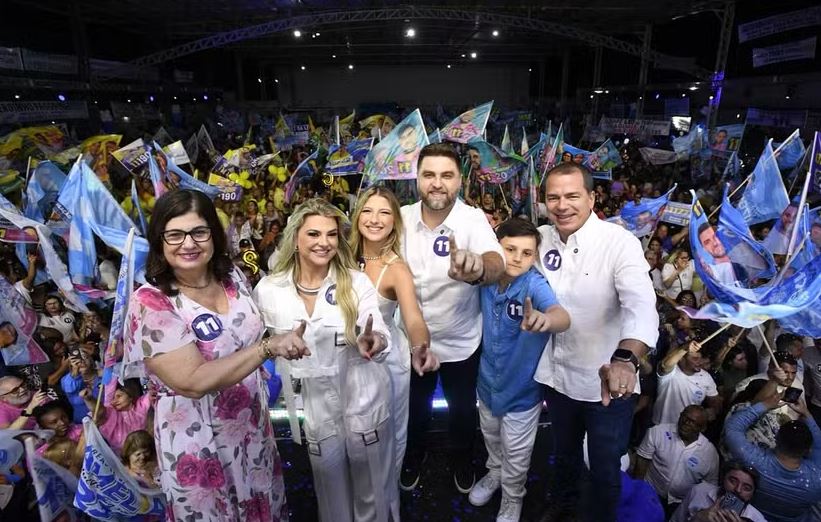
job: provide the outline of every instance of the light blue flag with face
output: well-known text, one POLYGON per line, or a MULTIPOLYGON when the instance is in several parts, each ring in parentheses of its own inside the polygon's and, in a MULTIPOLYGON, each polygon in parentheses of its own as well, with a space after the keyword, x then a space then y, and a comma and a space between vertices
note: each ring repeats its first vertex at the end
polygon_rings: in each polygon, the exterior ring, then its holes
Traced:
POLYGON ((380 180, 386 180, 417 179, 417 160, 422 148, 428 144, 428 140, 420 110, 416 109, 403 119, 387 136, 383 136, 381 141, 371 149, 365 159, 364 172, 368 186, 380 180))
POLYGON ((529 162, 531 158, 534 160, 534 167, 537 173, 541 171, 543 156, 544 156, 543 152, 547 144, 550 139, 547 134, 541 133, 538 141, 528 148, 526 152, 522 155, 524 162, 529 162))
POLYGON ((715 233, 693 191, 693 200, 689 228, 691 249, 696 270, 710 294, 716 300, 699 309, 682 308, 690 317, 725 322, 744 327, 752 327, 771 319, 778 319, 801 312, 811 306, 821 297, 821 256, 816 257, 799 271, 783 278, 777 277, 767 284, 754 288, 743 287, 738 274, 743 269, 731 261, 721 240, 715 233))
POLYGON ((583 163, 594 172, 605 172, 610 171, 614 168, 622 164, 621 156, 617 147, 608 139, 588 155, 583 163))
POLYGON ((766 221, 778 218, 782 212, 789 204, 789 198, 780 173, 772 148, 772 140, 769 140, 765 147, 737 206, 747 224, 751 226, 766 221))
POLYGON ((775 275, 777 269, 772 253, 754 239, 750 230, 739 211, 731 205, 728 195, 729 187, 725 186, 724 195, 718 222, 717 237, 727 252, 728 256, 736 269, 736 275, 743 286, 751 287, 755 279, 770 278, 775 275))
POLYGON ((52 208, 66 180, 66 176, 52 161, 42 161, 34 168, 26 188, 26 203, 24 215, 31 219, 43 222, 50 216, 52 208))
POLYGON ((75 509, 72 505, 72 501, 77 490, 78 479, 68 470, 36 453, 33 438, 26 438, 25 443, 27 464, 36 495, 39 514, 41 522, 51 522, 59 518, 71 521, 77 520, 77 514, 75 509))
MULTIPOLYGON (((798 237, 802 244, 801 248, 797 252, 790 266, 790 271, 799 271, 816 258, 821 256, 821 220, 817 209, 812 210, 806 208, 799 222, 799 227, 798 237)), ((821 336, 821 298, 800 312, 780 319, 779 323, 785 331, 799 335, 817 338, 821 336)))
POLYGON ((74 506, 95 520, 110 522, 137 521, 153 517, 162 518, 165 511, 165 498, 162 490, 144 487, 131 475, 104 439, 90 417, 83 419, 83 426, 86 443, 83 461, 83 465, 73 501, 74 506))
POLYGON ((740 177, 741 167, 737 152, 738 151, 733 151, 723 171, 721 179, 723 181, 731 181, 737 183, 740 181, 740 177))
POLYGON ((622 209, 619 218, 620 220, 616 222, 638 237, 643 237, 652 233, 656 226, 672 194, 676 189, 678 185, 674 185, 667 193, 657 198, 642 198, 638 205, 633 201, 627 202, 622 209))
POLYGON ((493 105, 493 101, 491 101, 471 109, 461 114, 441 129, 442 140, 460 143, 467 143, 474 140, 482 139, 493 105))
POLYGON ((165 183, 165 173, 164 169, 160 167, 150 146, 148 147, 149 151, 148 160, 148 168, 151 181, 155 196, 157 198, 161 197, 168 189, 165 183))
POLYGON ((360 173, 364 167, 364 162, 367 155, 373 145, 374 138, 365 138, 367 139, 352 140, 346 143, 332 144, 328 151, 327 161, 325 167, 325 171, 331 174, 340 176, 353 175, 360 173))
POLYGON ((136 180, 132 178, 131 191, 131 196, 132 206, 135 214, 132 219, 136 217, 135 221, 139 224, 140 230, 143 236, 147 236, 148 226, 147 221, 144 214, 136 187, 136 180))
POLYGON ((779 168, 783 170, 789 169, 795 167, 802 159, 806 151, 806 149, 800 137, 799 129, 796 129, 783 143, 772 143, 775 149, 774 153, 776 157, 779 168))
MULTIPOLYGON (((173 186, 176 186, 181 189, 196 190, 204 193, 212 200, 216 198, 221 192, 219 188, 208 184, 195 178, 176 165, 172 158, 162 150, 162 149, 155 141, 154 146, 154 150, 161 154, 165 160, 167 171, 167 178, 173 186)), ((152 184, 154 179, 152 173, 152 184)))
POLYGON ((474 141, 469 143, 467 149, 477 180, 483 183, 498 184, 504 183, 525 169, 527 165, 520 156, 506 152, 485 141, 474 141))

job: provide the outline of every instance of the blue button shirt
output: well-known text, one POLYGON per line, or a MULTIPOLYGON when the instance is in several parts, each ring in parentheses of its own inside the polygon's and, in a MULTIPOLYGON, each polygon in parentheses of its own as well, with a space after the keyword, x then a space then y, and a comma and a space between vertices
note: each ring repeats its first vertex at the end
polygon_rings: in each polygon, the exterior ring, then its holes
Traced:
POLYGON ((521 330, 525 297, 531 297, 534 309, 542 311, 558 303, 552 290, 543 276, 533 269, 515 279, 505 291, 500 293, 498 285, 481 287, 481 306, 483 317, 483 338, 478 383, 478 394, 483 403, 490 409, 493 416, 500 417, 509 412, 521 412, 532 408, 542 400, 542 389, 540 384, 534 380, 534 375, 544 348, 550 337, 550 333, 530 333, 521 330))

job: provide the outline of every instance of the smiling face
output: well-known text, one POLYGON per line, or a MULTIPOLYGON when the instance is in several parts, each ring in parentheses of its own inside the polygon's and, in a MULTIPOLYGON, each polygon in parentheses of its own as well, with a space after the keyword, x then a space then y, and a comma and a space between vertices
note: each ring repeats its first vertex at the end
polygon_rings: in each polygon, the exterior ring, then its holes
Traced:
POLYGON ((458 193, 461 187, 461 179, 458 166, 451 158, 444 156, 427 156, 420 162, 417 183, 418 189, 423 205, 429 209, 436 211, 448 209, 454 204, 458 193))
POLYGON ((582 227, 591 214, 595 200, 594 192, 586 190, 582 172, 574 170, 571 174, 558 173, 549 175, 546 181, 546 203, 548 214, 563 242, 582 227))
POLYGON ((501 239, 500 242, 504 252, 506 264, 505 269, 505 274, 512 279, 513 279, 527 272, 533 265, 536 260, 537 250, 537 242, 535 237, 531 236, 508 236, 501 239))
POLYGON ((300 264, 312 265, 318 267, 327 267, 337 252, 338 246, 338 227, 336 219, 318 215, 313 215, 306 218, 297 233, 297 251, 300 264))
POLYGON ((408 127, 400 134, 399 139, 399 144, 402 150, 407 153, 412 151, 416 148, 417 142, 417 134, 415 128, 411 127, 408 127))
POLYGON ((124 411, 129 409, 133 405, 133 400, 130 395, 123 390, 121 389, 115 391, 114 395, 111 401, 111 405, 115 410, 120 411, 124 411))
MULTIPOLYGON (((210 238, 202 242, 196 242, 191 234, 187 234, 182 243, 177 245, 170 245, 163 240, 163 254, 170 267, 175 271, 182 271, 193 272, 207 269, 209 263, 214 253, 213 239, 210 238)), ((187 232, 208 227, 207 221, 195 212, 192 211, 171 219, 167 223, 165 229, 166 233, 171 230, 179 230, 187 232)))
POLYGON ((386 240, 394 229, 394 214, 389 201, 384 197, 377 195, 372 195, 364 204, 361 211, 357 225, 359 232, 363 238, 376 243, 380 243, 386 240))
POLYGON ((22 407, 30 402, 33 394, 25 385, 23 381, 17 377, 5 377, 0 380, 0 400, 10 405, 17 407, 22 407))
POLYGON ((61 409, 54 409, 40 416, 37 424, 43 429, 50 429, 55 431, 55 436, 61 438, 66 436, 71 426, 71 423, 67 413, 61 409))

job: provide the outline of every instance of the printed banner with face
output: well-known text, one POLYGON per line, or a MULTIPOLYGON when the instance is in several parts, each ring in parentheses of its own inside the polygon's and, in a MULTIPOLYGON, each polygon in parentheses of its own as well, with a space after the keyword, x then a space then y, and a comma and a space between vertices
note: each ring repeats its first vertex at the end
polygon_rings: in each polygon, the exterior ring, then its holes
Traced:
POLYGON ((503 150, 485 141, 472 141, 467 148, 471 171, 481 183, 500 184, 508 181, 515 175, 524 170, 527 165, 520 156, 503 150))
POLYGON ((737 206, 749 226, 778 218, 783 210, 789 205, 789 198, 776 161, 772 147, 772 140, 769 140, 756 166, 737 206))
POLYGON ((77 512, 72 503, 77 490, 78 480, 69 470, 41 456, 35 451, 33 438, 25 438, 26 457, 28 468, 35 490, 40 518, 41 522, 49 522, 56 521, 65 522, 77 520, 77 512))
POLYGON ((6 366, 16 366, 47 363, 49 359, 36 341, 32 338, 37 327, 38 319, 36 311, 28 304, 24 298, 5 277, 0 276, 0 353, 6 366))
POLYGON ((374 138, 368 138, 359 140, 352 140, 346 143, 334 144, 330 146, 325 171, 335 175, 352 175, 360 173, 364 167, 365 158, 373 145, 374 138))
POLYGON ((620 214, 618 223, 638 237, 643 237, 652 233, 655 229, 658 222, 663 214, 671 196, 677 187, 675 184, 667 193, 658 198, 642 198, 639 205, 632 201, 627 202, 622 209, 620 214))
POLYGON ((421 149, 429 143, 420 111, 417 109, 410 114, 394 129, 370 150, 365 160, 364 174, 371 184, 380 180, 416 179, 417 175, 417 167, 416 163, 421 149))
POLYGON ((806 152, 806 149, 800 137, 800 130, 796 129, 785 141, 780 143, 774 142, 772 147, 776 148, 774 152, 780 169, 784 170, 793 168, 801 162, 806 152))
POLYGON ((485 130, 493 105, 493 100, 467 111, 460 115, 440 130, 443 140, 459 143, 467 143, 473 140, 481 139, 485 130))
POLYGON ((616 146, 609 139, 589 154, 584 164, 594 172, 605 172, 610 171, 614 168, 622 164, 621 156, 616 146))

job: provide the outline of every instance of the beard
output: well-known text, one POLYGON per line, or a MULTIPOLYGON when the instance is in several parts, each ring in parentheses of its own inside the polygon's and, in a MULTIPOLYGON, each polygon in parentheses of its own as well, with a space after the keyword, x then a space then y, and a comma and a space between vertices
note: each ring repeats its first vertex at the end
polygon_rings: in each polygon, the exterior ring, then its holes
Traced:
POLYGON ((439 211, 444 210, 451 207, 454 203, 454 198, 446 193, 442 193, 443 198, 439 198, 435 199, 431 198, 428 194, 423 194, 421 199, 424 206, 431 210, 435 211, 439 211))

